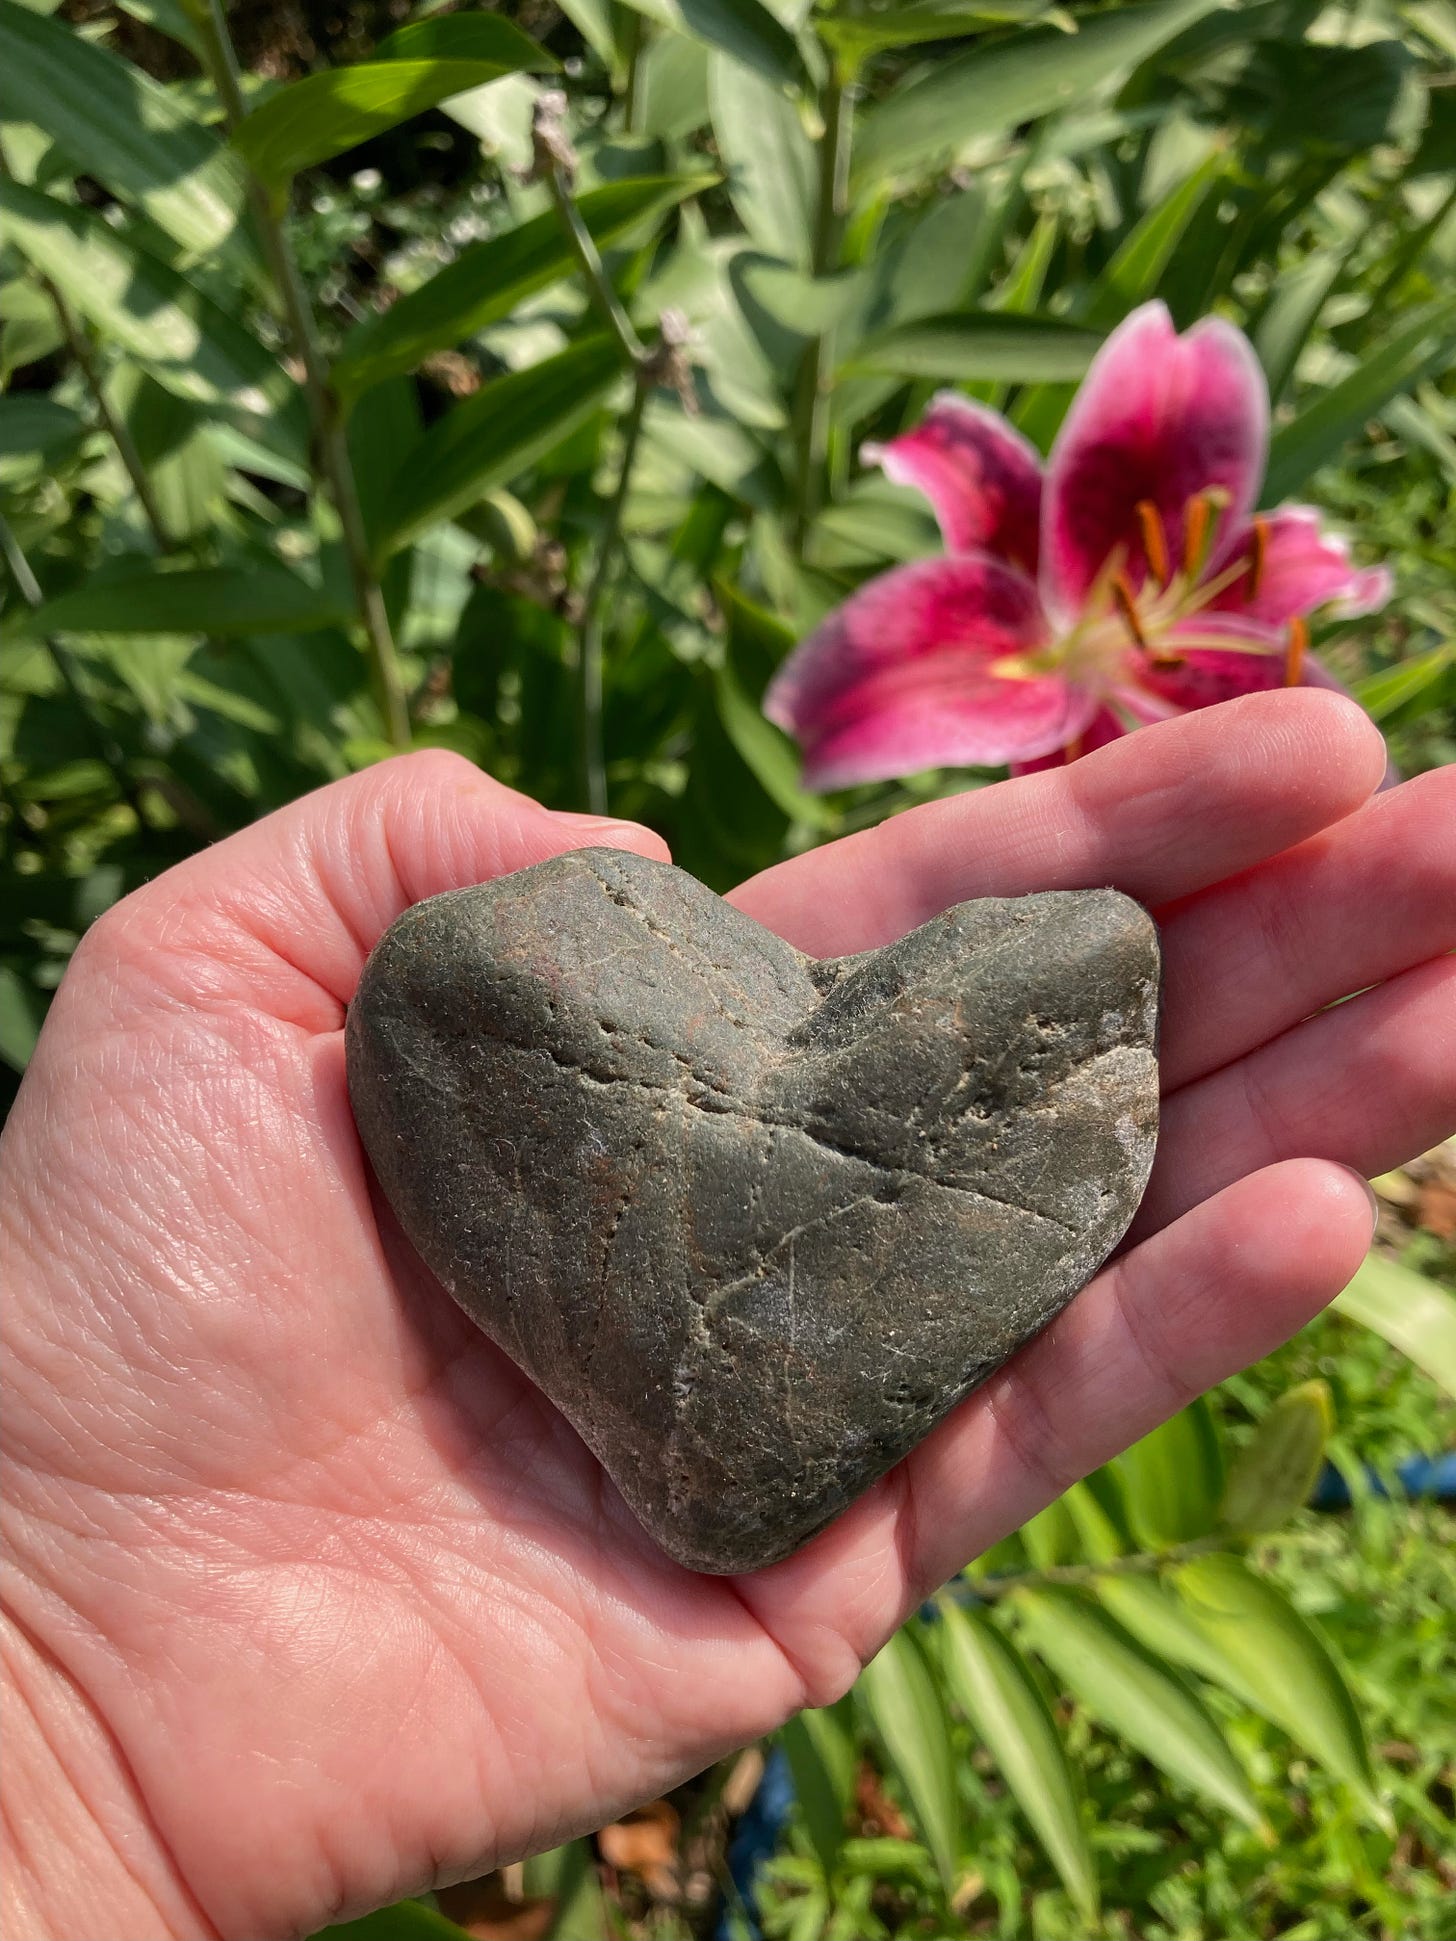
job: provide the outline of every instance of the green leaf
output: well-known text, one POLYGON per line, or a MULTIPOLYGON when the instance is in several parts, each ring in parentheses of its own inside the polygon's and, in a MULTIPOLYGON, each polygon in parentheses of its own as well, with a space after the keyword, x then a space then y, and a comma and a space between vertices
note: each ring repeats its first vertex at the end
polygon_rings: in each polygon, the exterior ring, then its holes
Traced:
POLYGON ((962 1832, 952 1753, 944 1707, 921 1646, 908 1628, 899 1631, 862 1672, 859 1687, 890 1765, 905 1788, 917 1828, 932 1855, 947 1894, 952 1890, 962 1832))
POLYGON ((1220 1526, 1245 1537, 1280 1528, 1306 1501, 1321 1467, 1334 1419, 1330 1388, 1322 1381, 1312 1380, 1289 1390, 1272 1404, 1230 1466, 1218 1514, 1220 1526))
POLYGON ((1231 1693, 1253 1711, 1264 1713, 1259 1696, 1234 1662, 1196 1625, 1181 1600, 1149 1573, 1108 1573, 1099 1576, 1093 1585, 1097 1598, 1111 1616, 1158 1658, 1193 1671, 1231 1693))
POLYGON ((1053 318, 985 310, 934 317, 894 328, 862 341, 841 374, 877 373, 948 381, 986 379, 1023 383, 1076 379, 1083 375, 1101 343, 1101 333, 1053 318))
POLYGON ((709 65, 709 93, 714 135, 728 178, 728 193, 748 235, 770 254, 807 270, 811 265, 815 199, 815 156, 794 103, 771 82, 720 54, 709 65))
POLYGON ((1344 266, 1345 253, 1330 248, 1281 275, 1251 336, 1267 379, 1271 401, 1277 405, 1292 383, 1297 361, 1325 303, 1344 266))
POLYGON ((468 52, 371 61, 314 74, 280 88, 245 118, 234 133, 233 142, 254 170, 277 194, 299 170, 341 154, 449 97, 515 71, 551 71, 559 63, 498 14, 460 14, 415 22, 391 38, 398 42, 429 29, 421 39, 468 48, 468 52))
POLYGON ((621 373, 621 354, 613 338, 596 336, 574 345, 539 364, 495 378, 433 425, 401 464, 393 490, 380 514, 377 549, 385 557, 434 524, 466 508, 491 488, 509 482, 587 420, 621 373))
POLYGON ((852 1796, 855 1768, 854 1742, 845 1718, 838 1708, 804 1711, 781 1728, 780 1738, 793 1779, 797 1803, 826 1879, 833 1877, 844 1837, 846 1816, 852 1796))
POLYGON ((1200 1398, 1117 1458, 1116 1466, 1133 1532, 1142 1546, 1153 1550, 1206 1536, 1214 1527, 1223 1487, 1223 1465, 1218 1433, 1206 1401, 1200 1398))
POLYGON ((1211 1799, 1250 1827, 1261 1826, 1261 1817, 1245 1775, 1213 1717, 1190 1687, 1085 1595, 1063 1587, 1050 1586, 1016 1593, 1014 1602, 1031 1645, 1059 1677, 1068 1692, 1092 1714, 1169 1775, 1211 1799))
POLYGON ((1017 33, 988 48, 975 48, 934 64, 919 78, 898 89, 863 118, 853 170, 854 182, 864 185, 950 159, 974 140, 996 136, 1074 102, 1137 65, 1192 22, 1213 10, 1219 0, 1157 0, 1153 3, 1083 16, 1073 36, 1049 26, 1017 33))
POLYGON ((339 1924, 320 1931, 313 1941, 468 1941, 467 1932, 418 1900, 407 1900, 353 1921, 339 1924))
POLYGON ((890 6, 876 12, 831 14, 818 24, 822 39, 856 69, 871 55, 888 48, 948 40, 995 27, 1054 18, 1063 31, 1076 31, 1072 18, 1050 0, 921 0, 921 4, 890 6))
POLYGON ((179 273, 134 247, 126 231, 114 228, 99 215, 12 182, 0 181, 0 210, 5 214, 7 240, 53 281, 83 315, 132 354, 166 388, 202 404, 225 405, 247 415, 255 434, 291 453, 304 450, 307 436, 302 398, 275 359, 243 327, 179 273))
MULTIPOLYGON (((488 325, 509 316, 524 299, 575 270, 575 259, 555 210, 550 210, 499 236, 476 243, 414 291, 399 298, 389 309, 358 324, 348 335, 333 369, 334 385, 347 401, 389 376, 412 372, 432 352, 455 346, 488 325)), ((577 204, 584 223, 600 247, 606 246, 631 229, 649 221, 713 184, 715 176, 656 176, 611 183, 581 194, 577 204)))
POLYGON ((1456 1398, 1456 1297, 1429 1279, 1397 1263, 1371 1253, 1334 1305, 1337 1312, 1377 1333, 1419 1367, 1452 1396, 1456 1398))
POLYGON ((1370 1817, 1389 1831, 1391 1817, 1378 1800, 1363 1725, 1342 1671, 1326 1642, 1277 1588, 1233 1556, 1213 1555, 1180 1565, 1173 1575, 1177 1590, 1195 1624, 1235 1666, 1259 1697, 1261 1708, 1351 1790, 1370 1817))
POLYGON ((1428 652, 1366 677, 1354 684, 1354 692, 1362 707, 1379 723, 1422 695, 1456 664, 1456 640, 1443 644, 1428 652))
POLYGON ((336 591, 314 587, 278 569, 252 564, 242 567, 168 569, 150 557, 134 571, 95 578, 36 609, 16 609, 7 619, 5 633, 36 637, 59 632, 82 632, 103 635, 174 633, 232 635, 274 631, 292 632, 339 624, 349 618, 348 604, 336 591))
POLYGON ((22 392, 0 396, 0 459, 27 456, 45 457, 84 437, 87 428, 85 422, 75 411, 40 393, 22 392))
POLYGON ((526 1860, 523 1867, 525 1894, 549 1896, 554 1902, 549 1933, 564 1940, 573 1935, 607 1935, 611 1930, 592 1848, 588 1840, 578 1839, 526 1860))
POLYGON ((1127 1554, 1134 1548, 1121 1481, 1116 1471, 1108 1464, 1074 1484, 1061 1500, 1066 1506, 1076 1528, 1082 1549, 1091 1561, 1102 1562, 1127 1554))
POLYGON ((576 27, 586 41, 596 52, 609 73, 614 72, 618 64, 618 51, 613 24, 613 0, 560 0, 561 10, 576 27))
MULTIPOLYGON (((1215 151, 1170 194, 1141 217, 1119 246, 1078 314, 1087 325, 1108 330, 1156 292, 1177 246, 1214 185, 1225 174, 1229 161, 1222 151, 1215 151)), ((1041 450, 1048 451, 1074 394, 1070 388, 1058 386, 1030 391, 1019 403, 1014 416, 1017 426, 1041 450)))
POLYGON ((803 83, 804 70, 795 37, 760 0, 624 0, 626 4, 645 17, 717 49, 740 68, 780 87, 803 83))
POLYGON ((1447 367, 1456 357, 1456 298, 1434 305, 1408 325, 1368 351, 1346 377, 1305 406, 1297 417, 1274 432, 1262 503, 1273 506, 1303 486, 1311 474, 1333 458, 1389 400, 1419 383, 1423 378, 1447 367))
POLYGON ((9 965, 0 964, 0 1060, 17 1072, 24 1070, 34 1050, 45 1014, 45 1002, 38 990, 9 965))
POLYGON ((719 719, 735 749, 772 800, 792 819, 820 829, 831 825, 836 820, 820 798, 803 790, 799 783, 800 761, 791 741, 748 699, 731 670, 725 666, 715 670, 714 681, 719 719))
POLYGON ((984 1743, 1084 1919, 1090 1922, 1097 1918, 1099 1894, 1096 1866, 1082 1821, 1077 1787, 1056 1724, 1029 1667, 990 1618, 945 1599, 941 1602, 948 1685, 984 1743))
POLYGON ((101 182, 124 202, 134 203, 191 255, 253 268, 255 259, 241 222, 246 190, 242 170, 211 133, 191 120, 169 92, 132 65, 81 37, 71 23, 45 18, 12 0, 0 0, 0 118, 39 125, 78 169, 101 182))
POLYGON ((1040 1571, 1072 1562, 1078 1555, 1078 1535, 1077 1528, 1064 1496, 1054 1500, 1022 1527, 1020 1536, 1032 1565, 1040 1571))

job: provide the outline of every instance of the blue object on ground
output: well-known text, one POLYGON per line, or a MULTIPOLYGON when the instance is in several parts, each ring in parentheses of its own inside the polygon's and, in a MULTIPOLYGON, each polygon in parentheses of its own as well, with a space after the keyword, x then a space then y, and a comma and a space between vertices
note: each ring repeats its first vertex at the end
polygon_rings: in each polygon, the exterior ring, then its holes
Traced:
MULTIPOLYGON (((1385 1478, 1368 1465, 1364 1472, 1366 1485, 1371 1495, 1386 1498, 1397 1495, 1456 1503, 1456 1450, 1434 1458, 1413 1457, 1400 1464, 1394 1473, 1400 1487, 1393 1492, 1385 1478)), ((1347 1479, 1332 1465, 1326 1463, 1309 1498, 1310 1506, 1322 1510, 1339 1510, 1349 1508, 1353 1499, 1347 1479)))
POLYGON ((740 1917, 735 1932, 732 1907, 725 1906, 715 1932, 715 1941, 737 1941, 740 1936, 749 1941, 763 1941, 757 1918, 757 1876, 775 1852, 795 1797, 788 1761, 782 1750, 776 1746, 769 1755, 759 1785, 750 1805, 736 1825, 727 1853, 728 1868, 740 1903, 740 1917))

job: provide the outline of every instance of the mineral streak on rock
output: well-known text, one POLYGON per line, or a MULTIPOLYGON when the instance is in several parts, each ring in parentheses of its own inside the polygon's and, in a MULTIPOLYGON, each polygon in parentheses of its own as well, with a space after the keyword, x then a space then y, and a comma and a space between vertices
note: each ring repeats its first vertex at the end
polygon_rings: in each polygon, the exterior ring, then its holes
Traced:
POLYGON ((1146 1185, 1156 1139, 1158 946, 1142 908, 1111 890, 964 903, 886 948, 839 960, 810 960, 675 867, 592 848, 420 904, 401 917, 373 951, 347 1019, 348 1076, 356 1121, 380 1182, 414 1245, 456 1300, 569 1418, 664 1550, 690 1569, 720 1573, 754 1570, 792 1553, 885 1472, 1069 1301, 1124 1233, 1146 1185))

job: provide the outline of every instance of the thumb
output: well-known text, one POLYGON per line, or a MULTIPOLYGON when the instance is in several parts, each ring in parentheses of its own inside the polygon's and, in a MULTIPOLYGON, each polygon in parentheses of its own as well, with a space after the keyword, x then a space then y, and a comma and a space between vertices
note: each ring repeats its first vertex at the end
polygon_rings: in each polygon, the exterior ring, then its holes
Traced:
POLYGON ((460 755, 428 749, 388 760, 304 797, 163 874, 102 919, 112 949, 125 956, 162 950, 195 965, 205 958, 215 991, 225 981, 228 996, 319 1029, 337 1025, 374 943, 407 907, 435 893, 476 884, 582 846, 611 846, 666 860, 669 852, 660 838, 640 825, 604 817, 553 812, 489 777, 460 755))

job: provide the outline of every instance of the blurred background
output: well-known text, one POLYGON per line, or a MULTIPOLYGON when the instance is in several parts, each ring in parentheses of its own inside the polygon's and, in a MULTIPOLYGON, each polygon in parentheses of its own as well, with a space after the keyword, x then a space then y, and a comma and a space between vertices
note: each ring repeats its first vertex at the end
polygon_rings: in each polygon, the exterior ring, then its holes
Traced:
MULTIPOLYGON (((553 807, 606 807, 659 828, 681 864, 721 889, 780 857, 993 775, 937 771, 821 797, 802 789, 796 749, 760 712, 763 687, 792 644, 869 575, 942 549, 927 506, 858 461, 949 385, 1005 411, 1044 451, 1104 334, 1141 301, 1162 297, 1181 327, 1214 310, 1249 332, 1276 404, 1267 502, 1311 502, 1396 584, 1381 615, 1317 625, 1313 645, 1379 722, 1407 774, 1456 756, 1456 4, 1177 0, 1065 8, 1035 0, 527 0, 500 8, 0 0, 0 1074, 8 1103, 76 938, 105 906, 171 862, 321 783, 405 746, 448 745, 553 807)), ((338 1931, 365 1937, 785 1937, 1456 1937, 1456 1475, 1456 1147, 1376 1182, 1383 1210, 1373 1256, 1331 1315, 1078 1488, 966 1573, 874 1662, 853 1694, 587 1841, 338 1931)))

